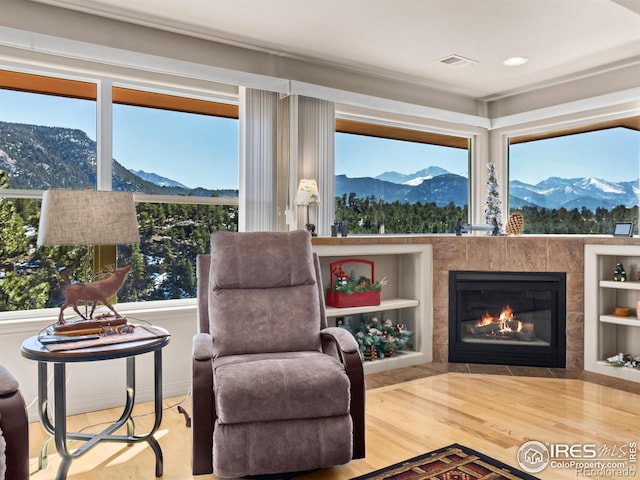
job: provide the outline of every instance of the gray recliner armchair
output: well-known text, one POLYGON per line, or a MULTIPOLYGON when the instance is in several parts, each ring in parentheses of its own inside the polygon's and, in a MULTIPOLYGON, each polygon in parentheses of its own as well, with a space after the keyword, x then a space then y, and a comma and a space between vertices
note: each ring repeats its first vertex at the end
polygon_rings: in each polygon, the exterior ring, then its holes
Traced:
POLYGON ((347 330, 327 326, 318 258, 312 253, 310 233, 301 230, 290 232, 215 232, 211 238, 211 254, 198 256, 198 301, 199 333, 194 337, 192 421, 194 474, 212 473, 224 478, 303 471, 344 464, 355 458, 364 458, 364 375, 356 341, 347 330))

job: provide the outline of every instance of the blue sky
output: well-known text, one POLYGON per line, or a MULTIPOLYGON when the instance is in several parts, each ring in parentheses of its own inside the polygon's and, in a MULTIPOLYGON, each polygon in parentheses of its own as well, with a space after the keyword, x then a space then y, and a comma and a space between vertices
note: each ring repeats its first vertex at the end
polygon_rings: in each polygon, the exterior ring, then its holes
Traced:
MULTIPOLYGON (((510 177, 533 185, 552 176, 564 178, 591 177, 612 181, 638 180, 640 161, 640 132, 623 128, 611 129, 514 145, 510 149, 510 177)), ((415 172, 432 165, 444 168, 452 173, 467 174, 467 152, 461 149, 390 140, 338 133, 336 137, 336 173, 353 177, 374 177, 386 171, 395 171, 406 174, 415 172)))
POLYGON ((553 176, 565 178, 592 177, 612 181, 624 181, 637 180, 640 174, 640 132, 621 127, 611 129, 566 136, 515 145, 510 147, 510 177, 534 184, 553 176))
MULTIPOLYGON (((114 109, 114 158, 127 168, 156 173, 180 182, 189 187, 222 188, 238 188, 238 121, 206 116, 116 105, 114 109)), ((510 178, 533 184, 552 176, 567 178, 591 176, 611 181, 638 180, 640 160, 640 132, 622 128, 514 145, 510 151, 510 178)), ((432 166, 439 166, 453 173, 468 174, 466 150, 381 139, 356 135, 338 134, 336 138, 336 174, 344 174, 350 177, 374 177, 386 171, 408 174, 432 166)), ((0 120, 4 121, 82 129, 92 140, 96 138, 96 102, 0 90, 0 120)))
MULTIPOLYGON (((189 187, 222 188, 238 189, 238 120, 121 105, 116 105, 113 114, 113 157, 128 169, 152 172, 180 182, 189 187)), ((65 98, 46 95, 37 95, 0 89, 0 120, 3 121, 81 129, 92 139, 96 140, 96 104, 92 101, 65 98)))
POLYGON ((336 157, 336 174, 343 174, 351 178, 366 177, 375 177, 387 171, 394 171, 405 174, 413 173, 431 166, 439 166, 450 172, 468 176, 468 154, 466 150, 406 141, 399 141, 359 135, 338 133, 335 141, 336 157))
POLYGON ((180 182, 189 187, 222 188, 238 189, 238 120, 224 118, 120 105, 115 105, 113 115, 113 155, 116 160, 130 169, 156 173, 180 182))

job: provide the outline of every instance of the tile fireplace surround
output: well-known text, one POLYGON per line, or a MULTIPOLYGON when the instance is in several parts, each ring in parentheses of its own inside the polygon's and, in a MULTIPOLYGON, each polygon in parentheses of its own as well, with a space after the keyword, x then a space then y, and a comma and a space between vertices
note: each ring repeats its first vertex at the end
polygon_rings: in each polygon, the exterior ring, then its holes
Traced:
POLYGON ((566 369, 583 370, 584 334, 584 245, 589 244, 640 245, 640 238, 615 238, 610 236, 546 235, 526 235, 515 237, 502 236, 498 237, 466 235, 399 236, 387 235, 383 236, 323 237, 313 238, 314 245, 372 245, 426 243, 432 245, 433 303, 433 362, 448 362, 448 279, 450 270, 495 271, 565 272, 567 289, 566 350, 566 369))

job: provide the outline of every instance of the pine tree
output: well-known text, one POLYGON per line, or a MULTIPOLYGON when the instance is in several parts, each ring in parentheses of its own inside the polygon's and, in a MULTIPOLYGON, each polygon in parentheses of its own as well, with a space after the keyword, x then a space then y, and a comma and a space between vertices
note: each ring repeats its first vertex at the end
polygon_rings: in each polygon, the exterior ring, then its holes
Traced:
MULTIPOLYGON (((0 197, 0 258, 5 259, 12 258, 25 253, 26 247, 26 240, 23 222, 15 207, 14 202, 0 197)), ((10 188, 8 175, 6 171, 0 169, 0 189, 6 189, 10 188)))
POLYGON ((487 166, 489 171, 487 185, 487 192, 484 212, 486 224, 492 224, 492 219, 495 218, 498 224, 499 230, 502 230, 502 222, 501 201, 499 195, 497 178, 494 164, 490 162, 487 166))
MULTIPOLYGON (((29 270, 26 266, 16 270, 16 265, 22 265, 27 264, 30 257, 27 252, 28 247, 23 220, 16 208, 15 203, 5 198, 0 197, 0 254, 2 278, 0 280, 0 311, 20 310, 30 308, 43 308, 48 297, 49 285, 43 282, 34 281, 30 275, 23 273, 18 273, 18 270, 29 270)), ((0 189, 10 189, 9 175, 4 170, 0 170, 0 189)))

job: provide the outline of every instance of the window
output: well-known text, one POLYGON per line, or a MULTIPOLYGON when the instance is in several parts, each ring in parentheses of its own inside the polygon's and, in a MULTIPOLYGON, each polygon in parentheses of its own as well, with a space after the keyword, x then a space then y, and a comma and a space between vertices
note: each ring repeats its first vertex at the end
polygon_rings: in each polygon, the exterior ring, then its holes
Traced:
POLYGON ((40 191, 49 188, 96 188, 96 111, 96 84, 92 83, 0 70, 0 193, 0 312, 41 308, 62 303, 62 279, 58 272, 59 264, 79 265, 86 251, 79 247, 57 247, 35 250, 40 209, 40 191))
POLYGON ((511 213, 518 211, 524 216, 524 233, 549 234, 610 234, 616 222, 633 222, 636 235, 638 231, 638 178, 640 167, 640 117, 632 117, 575 128, 509 138, 509 207, 511 213))
POLYGON ((468 138, 339 119, 336 123, 335 187, 336 191, 335 219, 346 224, 350 233, 452 233, 457 218, 468 219, 470 142, 468 138))
MULTIPOLYGON (((119 301, 138 301, 195 297, 195 256, 208 250, 210 232, 217 229, 237 230, 238 163, 238 106, 210 101, 113 87, 113 104, 102 108, 113 108, 113 138, 103 140, 113 142, 112 188, 136 192, 141 244, 133 246, 117 246, 117 263, 132 265, 133 269, 119 295, 119 301)), ((96 142, 96 83, 0 71, 0 208, 0 312, 55 307, 63 304, 63 284, 74 279, 74 272, 80 272, 87 250, 83 247, 36 247, 41 191, 50 188, 97 188, 98 164, 96 142)), ((103 264, 116 264, 116 249, 106 248, 97 254, 103 264)))
POLYGON ((150 201, 137 203, 141 242, 139 246, 118 246, 119 263, 132 265, 132 271, 119 294, 120 301, 132 301, 187 298, 196 297, 195 267, 197 254, 209 251, 209 236, 213 230, 237 230, 237 209, 233 202, 238 196, 238 108, 232 105, 118 87, 113 88, 113 189, 151 194, 150 201), (221 200, 231 197, 232 202, 221 200), (198 199, 207 203, 194 203, 198 199))

